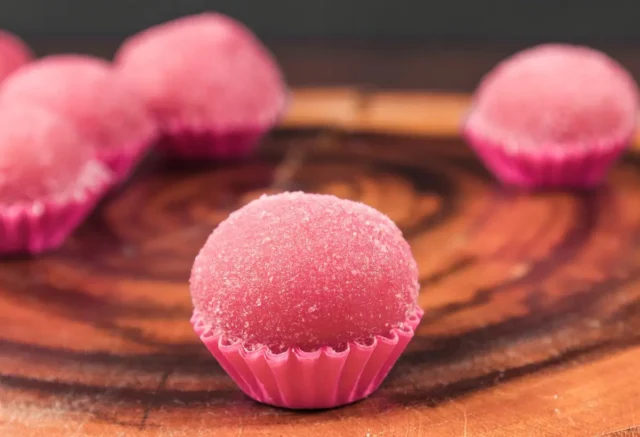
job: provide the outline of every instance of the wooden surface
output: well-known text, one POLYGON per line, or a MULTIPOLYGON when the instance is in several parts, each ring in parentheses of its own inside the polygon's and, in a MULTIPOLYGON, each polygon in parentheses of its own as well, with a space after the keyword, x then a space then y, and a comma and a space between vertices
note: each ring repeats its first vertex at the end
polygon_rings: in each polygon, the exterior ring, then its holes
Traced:
POLYGON ((454 133, 467 100, 461 95, 431 95, 425 107, 421 96, 341 90, 299 92, 285 127, 265 140, 259 157, 247 162, 228 164, 171 164, 152 156, 120 191, 112 195, 60 251, 39 258, 4 260, 0 265, 0 436, 328 436, 640 436, 640 159, 630 155, 616 167, 607 185, 592 193, 546 193, 529 195, 500 189, 454 133), (243 396, 200 343, 188 323, 191 310, 187 281, 193 258, 212 228, 234 210, 262 193, 295 189, 328 193, 365 202, 388 214, 403 230, 419 263, 422 287, 420 302, 426 314, 414 340, 380 389, 367 400, 336 410, 298 413, 260 405, 243 396), (420 124, 421 106, 429 116, 420 124))
MULTIPOLYGON (((350 132, 362 132, 424 137, 458 137, 460 126, 472 102, 471 94, 456 92, 420 91, 371 91, 342 87, 326 87, 324 88, 301 88, 296 90, 293 96, 291 110, 282 122, 283 127, 305 129, 314 128, 331 129, 350 132)), ((634 138, 633 147, 640 150, 640 130, 634 138)))

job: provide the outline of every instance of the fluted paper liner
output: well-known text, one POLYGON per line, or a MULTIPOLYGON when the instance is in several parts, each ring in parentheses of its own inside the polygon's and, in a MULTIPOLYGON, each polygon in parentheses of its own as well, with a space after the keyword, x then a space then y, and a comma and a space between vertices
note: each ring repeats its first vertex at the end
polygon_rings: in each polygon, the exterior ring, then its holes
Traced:
POLYGON ((407 320, 402 328, 393 329, 388 336, 376 336, 367 342, 349 342, 343 350, 337 351, 329 347, 323 347, 310 353, 294 347, 278 354, 263 346, 255 350, 249 350, 239 341, 232 342, 213 332, 195 311, 191 319, 194 329, 202 341, 223 368, 245 394, 257 401, 276 406, 295 409, 314 409, 329 408, 351 403, 367 397, 378 388, 413 336, 423 314, 422 310, 417 308, 414 314, 407 320))
POLYGON ((259 141, 269 128, 265 126, 255 126, 235 130, 216 130, 205 127, 190 126, 186 124, 174 124, 165 128, 161 142, 160 147, 173 155, 184 158, 235 159, 246 157, 252 152, 259 141))
POLYGON ((36 254, 60 246, 73 231, 92 210, 113 183, 113 175, 103 164, 97 161, 92 161, 87 165, 78 181, 78 186, 75 191, 58 197, 39 201, 7 205, 0 204, 0 253, 27 253, 36 254))
POLYGON ((183 158, 234 159, 240 159, 249 156, 255 149, 261 138, 276 125, 289 105, 290 97, 288 92, 280 103, 277 113, 267 113, 250 123, 234 126, 214 125, 204 122, 197 122, 177 119, 162 123, 161 128, 163 132, 159 147, 172 154, 183 158))
POLYGON ((154 143, 158 138, 158 133, 154 131, 153 133, 130 141, 125 147, 110 149, 98 150, 98 158, 112 171, 115 181, 123 181, 128 177, 137 165, 144 157, 154 143))
POLYGON ((507 185, 517 186, 529 189, 544 188, 575 188, 582 189, 596 187, 602 183, 613 164, 631 142, 631 137, 613 140, 608 143, 559 147, 542 147, 536 150, 532 150, 524 148, 510 147, 490 140, 472 129, 465 127, 463 133, 469 144, 476 152, 491 172, 502 182, 507 185))

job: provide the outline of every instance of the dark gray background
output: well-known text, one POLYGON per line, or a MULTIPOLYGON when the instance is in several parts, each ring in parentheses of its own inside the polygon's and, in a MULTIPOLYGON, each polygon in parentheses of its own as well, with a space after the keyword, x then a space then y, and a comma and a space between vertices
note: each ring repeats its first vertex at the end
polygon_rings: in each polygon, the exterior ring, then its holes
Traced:
POLYGON ((0 26, 17 32, 27 38, 73 36, 121 38, 143 28, 178 16, 206 10, 219 10, 245 22, 263 38, 317 37, 352 38, 398 38, 492 40, 518 39, 537 40, 553 39, 570 40, 640 40, 640 0, 491 0, 219 0, 0 0, 0 26))

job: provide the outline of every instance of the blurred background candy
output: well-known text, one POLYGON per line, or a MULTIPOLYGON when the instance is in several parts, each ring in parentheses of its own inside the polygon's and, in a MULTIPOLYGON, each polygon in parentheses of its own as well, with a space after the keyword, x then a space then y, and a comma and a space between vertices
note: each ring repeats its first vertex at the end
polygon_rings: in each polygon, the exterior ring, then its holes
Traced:
POLYGON ((65 119, 54 112, 26 103, 15 103, 10 105, 0 105, 0 253, 36 253, 57 248, 91 211, 112 183, 112 173, 96 159, 93 144, 87 144, 77 129, 65 119))
POLYGON ((638 120, 638 88, 632 76, 617 62, 601 52, 587 47, 557 44, 546 44, 525 50, 503 61, 484 77, 476 91, 470 113, 465 122, 464 131, 469 141, 490 169, 505 183, 529 188, 552 187, 592 187, 601 184, 612 163, 631 142, 638 120))
POLYGON ((156 119, 163 134, 163 147, 175 155, 190 157, 243 157, 252 150, 261 136, 274 125, 285 108, 287 93, 278 65, 269 52, 251 32, 239 22, 220 14, 206 13, 199 15, 181 18, 146 30, 128 39, 118 51, 115 61, 118 73, 132 88, 136 89, 156 119))
POLYGON ((113 71, 110 62, 91 56, 69 54, 48 56, 33 63, 17 72, 5 81, 0 89, 0 105, 11 105, 17 103, 26 102, 44 107, 65 117, 84 137, 88 146, 96 147, 97 156, 112 170, 118 179, 123 179, 156 139, 156 124, 135 91, 128 88, 113 71))
POLYGON ((4 80, 12 73, 19 68, 33 60, 34 55, 26 43, 17 36, 5 30, 0 30, 0 81, 4 80))

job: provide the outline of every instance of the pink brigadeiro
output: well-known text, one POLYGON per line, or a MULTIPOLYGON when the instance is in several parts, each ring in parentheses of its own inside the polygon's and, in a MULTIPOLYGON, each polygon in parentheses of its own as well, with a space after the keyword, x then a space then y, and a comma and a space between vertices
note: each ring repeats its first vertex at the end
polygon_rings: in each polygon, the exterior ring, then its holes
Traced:
POLYGON ((30 48, 17 36, 7 31, 0 30, 0 82, 12 74, 16 70, 32 61, 34 56, 30 48))
POLYGON ((286 193, 261 197, 232 214, 215 229, 195 260, 190 283, 194 311, 192 320, 195 330, 214 357, 243 391, 254 400, 277 406, 300 409, 331 408, 360 400, 376 390, 412 337, 422 315, 417 300, 419 288, 417 267, 408 244, 395 224, 385 215, 363 204, 330 196, 299 193, 286 193))
POLYGON ((287 90, 275 59, 253 34, 239 22, 220 14, 206 13, 179 19, 153 27, 134 36, 125 42, 116 55, 116 64, 120 75, 138 91, 157 120, 164 134, 161 145, 169 152, 184 157, 237 158, 245 156, 252 151, 261 137, 277 122, 287 103, 287 90))
POLYGON ((610 167, 630 143, 636 127, 638 115, 638 88, 632 77, 620 64, 601 52, 585 47, 555 44, 548 44, 525 50, 505 60, 485 76, 475 94, 472 107, 464 123, 463 130, 465 136, 489 169, 505 184, 529 188, 571 187, 588 188, 599 185, 604 179, 610 167))
POLYGON ((60 116, 34 105, 15 104, 0 106, 0 253, 38 253, 60 246, 68 236, 92 210, 95 205, 112 184, 112 173, 94 157, 94 148, 86 144, 82 136, 60 116))
POLYGON ((112 171, 117 179, 124 179, 157 138, 158 132, 153 118, 137 95, 124 84, 114 72, 110 64, 102 59, 79 55, 57 55, 41 59, 21 69, 4 82, 0 88, 0 104, 10 104, 17 102, 26 102, 40 106, 63 115, 85 138, 86 143, 95 146, 97 155, 112 171))

